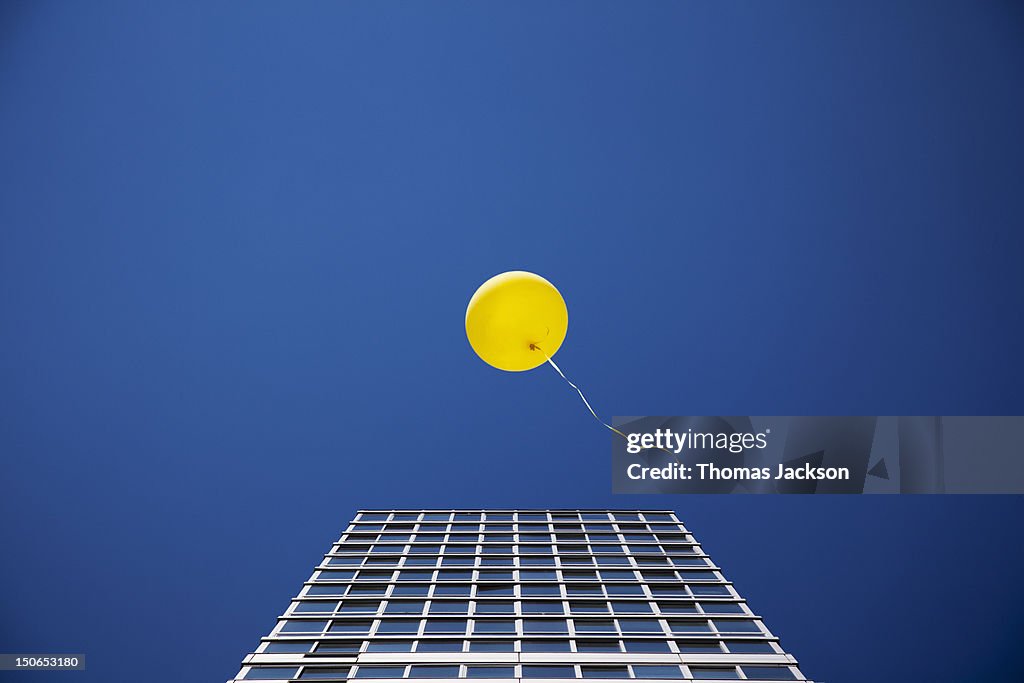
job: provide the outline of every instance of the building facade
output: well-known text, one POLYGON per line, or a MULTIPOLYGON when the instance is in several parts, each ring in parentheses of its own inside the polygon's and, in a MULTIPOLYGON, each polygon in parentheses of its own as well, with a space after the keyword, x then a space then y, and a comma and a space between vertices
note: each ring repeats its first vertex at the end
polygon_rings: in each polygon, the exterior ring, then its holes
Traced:
POLYGON ((314 572, 270 633, 246 659, 235 680, 318 681, 372 680, 376 683, 397 683, 403 679, 487 679, 499 683, 526 679, 533 683, 550 683, 567 679, 635 679, 647 683, 669 680, 806 680, 795 661, 738 594, 672 511, 566 510, 361 510, 314 572))

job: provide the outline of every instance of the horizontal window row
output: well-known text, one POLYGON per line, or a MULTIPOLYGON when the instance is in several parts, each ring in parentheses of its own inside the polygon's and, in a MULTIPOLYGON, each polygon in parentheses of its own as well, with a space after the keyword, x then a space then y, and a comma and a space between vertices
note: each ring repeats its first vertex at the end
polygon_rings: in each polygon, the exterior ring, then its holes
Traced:
POLYGON ((357 522, 412 521, 453 521, 457 522, 478 521, 509 521, 532 522, 588 521, 605 522, 609 521, 624 522, 677 522, 672 514, 660 512, 527 512, 512 511, 492 512, 483 511, 477 512, 434 512, 400 511, 398 512, 364 512, 358 515, 357 522))
POLYGON ((713 638, 703 638, 699 640, 669 640, 652 638, 638 639, 565 639, 549 638, 533 640, 508 640, 489 638, 472 640, 450 639, 430 639, 422 640, 387 638, 371 640, 275 640, 267 643, 262 652, 280 654, 289 653, 298 654, 314 652, 321 654, 356 655, 362 653, 464 653, 584 653, 621 652, 637 654, 776 654, 780 652, 768 639, 749 638, 744 640, 721 640, 713 638))
MULTIPOLYGON (((395 556, 347 556, 327 555, 326 560, 327 565, 334 566, 374 568, 397 567, 405 568, 460 567, 466 571, 470 571, 479 564, 484 572, 489 567, 515 567, 517 563, 510 558, 417 555, 395 556)), ((637 556, 622 558, 615 556, 596 557, 596 561, 599 566, 613 566, 649 568, 692 567, 707 567, 710 559, 694 553, 674 553, 667 556, 637 556)), ((523 567, 540 566, 556 566, 558 563, 547 557, 521 556, 518 565, 523 567)), ((571 559, 563 564, 572 564, 571 559)))
POLYGON ((662 538, 648 541, 633 540, 614 537, 602 538, 554 539, 559 543, 552 545, 552 538, 517 538, 512 535, 436 534, 396 534, 392 536, 384 535, 369 535, 365 537, 348 536, 336 547, 334 553, 353 553, 372 546, 371 552, 385 552, 377 549, 383 547, 404 548, 405 543, 422 544, 481 544, 479 554, 550 554, 609 553, 620 554, 648 552, 660 543, 670 544, 674 543, 687 544, 683 541, 662 538))
POLYGON ((555 619, 551 618, 539 619, 524 618, 518 619, 393 619, 371 620, 348 619, 332 620, 297 618, 293 616, 280 622, 279 633, 333 633, 363 635, 420 635, 456 634, 493 635, 512 634, 535 635, 603 634, 703 634, 726 633, 762 633, 758 623, 751 619, 652 619, 555 619))
MULTIPOLYGON (((611 570, 602 570, 595 572, 569 570, 560 572, 553 569, 521 569, 518 573, 519 581, 544 581, 559 580, 572 581, 639 582, 674 582, 721 581, 713 570, 687 569, 642 569, 635 571, 630 568, 611 570)), ((467 580, 451 578, 458 574, 424 569, 403 569, 397 572, 389 569, 364 569, 357 570, 321 569, 316 577, 316 581, 342 581, 415 582, 467 580)))
POLYGON ((449 600, 342 600, 311 600, 307 599, 293 603, 291 613, 361 614, 496 614, 616 614, 745 614, 742 605, 736 602, 699 602, 685 601, 651 602, 644 600, 614 601, 556 601, 539 599, 519 602, 498 600, 477 601, 449 600))
POLYGON ((303 597, 324 596, 410 598, 460 598, 495 599, 522 597, 526 598, 583 597, 682 599, 693 597, 734 597, 728 586, 721 584, 652 583, 648 584, 624 583, 529 583, 513 584, 491 583, 468 584, 448 583, 356 583, 314 583, 306 587, 303 597))
POLYGON ((458 544, 447 543, 442 545, 430 544, 421 544, 399 545, 394 544, 360 545, 340 545, 335 548, 334 554, 351 554, 362 555, 385 554, 400 555, 404 554, 459 555, 556 555, 562 557, 573 555, 612 554, 621 555, 663 555, 675 553, 675 549, 671 547, 667 548, 657 544, 626 546, 627 552, 619 550, 590 550, 588 546, 559 547, 556 552, 549 546, 517 546, 458 544))
POLYGON ((786 666, 741 666, 619 665, 562 665, 554 664, 486 665, 414 664, 410 665, 362 665, 350 667, 305 666, 301 667, 273 666, 254 666, 249 669, 243 680, 295 679, 299 680, 396 679, 455 679, 462 678, 485 679, 597 679, 720 680, 752 680, 765 681, 798 680, 791 668, 786 666))
POLYGON ((490 541, 492 536, 499 538, 513 536, 524 542, 540 542, 582 540, 588 537, 592 540, 601 541, 654 542, 659 539, 674 542, 693 542, 692 537, 679 529, 652 529, 646 526, 642 529, 616 528, 610 525, 606 528, 584 527, 548 527, 531 528, 524 525, 421 525, 352 525, 345 534, 344 538, 364 540, 380 536, 389 537, 403 535, 448 535, 452 536, 467 535, 490 541))
POLYGON ((352 558, 329 556, 325 562, 332 567, 360 567, 365 569, 412 568, 431 568, 439 566, 446 568, 482 569, 549 568, 561 567, 569 569, 585 570, 590 568, 631 570, 635 567, 642 569, 655 569, 681 567, 705 568, 710 566, 706 560, 696 556, 689 560, 683 558, 658 556, 655 562, 648 561, 649 556, 605 555, 601 556, 571 555, 558 557, 537 555, 503 556, 486 555, 482 556, 462 555, 438 556, 434 554, 424 556, 414 555, 392 556, 382 561, 372 557, 357 556, 352 558))

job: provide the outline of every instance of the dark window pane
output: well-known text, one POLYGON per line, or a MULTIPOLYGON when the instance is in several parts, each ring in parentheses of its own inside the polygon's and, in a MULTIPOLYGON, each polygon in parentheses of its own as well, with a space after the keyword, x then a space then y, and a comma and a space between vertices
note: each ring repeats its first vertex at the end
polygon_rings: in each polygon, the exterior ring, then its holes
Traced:
POLYGON ((523 678, 575 678, 575 672, 574 667, 570 666, 552 665, 523 665, 523 678))
POLYGON ((748 679, 771 680, 795 680, 795 677, 788 667, 776 666, 743 666, 743 671, 748 679))

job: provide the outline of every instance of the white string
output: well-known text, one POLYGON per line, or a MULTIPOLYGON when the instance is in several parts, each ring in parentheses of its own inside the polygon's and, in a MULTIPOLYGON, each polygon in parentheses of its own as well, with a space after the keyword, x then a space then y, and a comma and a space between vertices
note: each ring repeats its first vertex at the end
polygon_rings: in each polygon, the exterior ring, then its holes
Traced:
POLYGON ((530 345, 531 350, 536 350, 540 351, 547 361, 554 369, 572 388, 576 390, 585 405, 593 417, 604 426, 613 432, 623 437, 628 439, 627 435, 605 422, 598 416, 585 396, 578 386, 568 379, 564 373, 553 361, 542 348, 535 344, 530 345))
MULTIPOLYGON (((601 424, 613 432, 628 440, 628 436, 625 433, 603 421, 597 414, 579 387, 567 378, 563 371, 554 362, 539 345, 531 343, 530 348, 541 352, 544 356, 547 362, 572 388, 576 390, 585 405, 593 417, 601 424)), ((668 449, 661 447, 655 447, 671 455, 679 462, 678 454, 668 449)))

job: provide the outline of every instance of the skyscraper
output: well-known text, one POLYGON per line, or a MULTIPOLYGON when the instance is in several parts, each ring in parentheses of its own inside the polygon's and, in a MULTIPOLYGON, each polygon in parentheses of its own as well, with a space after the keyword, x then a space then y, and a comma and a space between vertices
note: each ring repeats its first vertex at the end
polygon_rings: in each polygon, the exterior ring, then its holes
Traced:
POLYGON ((364 679, 382 683, 404 679, 533 679, 531 683, 567 678, 663 680, 806 680, 789 654, 750 609, 672 511, 568 510, 366 510, 359 512, 270 633, 244 661, 236 680, 333 681, 364 679))

